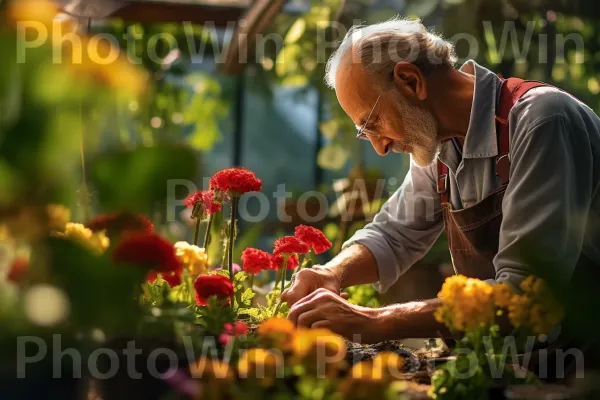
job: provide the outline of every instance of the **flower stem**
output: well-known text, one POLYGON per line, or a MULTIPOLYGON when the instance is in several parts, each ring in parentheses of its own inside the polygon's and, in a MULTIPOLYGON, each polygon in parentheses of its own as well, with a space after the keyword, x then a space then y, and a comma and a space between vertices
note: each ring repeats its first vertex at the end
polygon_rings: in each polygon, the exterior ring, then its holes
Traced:
MULTIPOLYGON (((254 280, 255 274, 254 273, 250 273, 249 282, 249 286, 252 291, 253 289, 254 284, 254 280)), ((254 302, 254 296, 251 300, 251 302, 250 306, 252 307, 254 302)))
MULTIPOLYGON (((231 206, 231 221, 229 229, 228 254, 228 268, 231 282, 235 289, 235 285, 233 271, 233 254, 234 240, 236 228, 236 220, 237 208, 239 197, 233 196, 231 206)), ((234 302, 234 295, 232 292, 231 299, 231 305, 233 308, 234 302)))
POLYGON ((209 240, 210 235, 212 227, 213 217, 213 215, 211 214, 208 219, 207 226, 204 239, 203 247, 205 251, 206 254, 207 252, 207 251, 209 240))
POLYGON ((282 301, 281 296, 285 288, 285 273, 287 266, 288 254, 284 253, 282 255, 283 263, 282 261, 281 272, 281 290, 279 299, 274 311, 273 317, 276 317, 279 309, 282 303, 282 301))
POLYGON ((196 223, 194 235, 194 245, 197 245, 198 243, 198 239, 200 226, 201 220, 199 217, 196 217, 196 223))
POLYGON ((287 266, 288 255, 287 254, 283 254, 282 274, 281 280, 282 278, 281 285, 281 295, 285 289, 286 272, 287 266))

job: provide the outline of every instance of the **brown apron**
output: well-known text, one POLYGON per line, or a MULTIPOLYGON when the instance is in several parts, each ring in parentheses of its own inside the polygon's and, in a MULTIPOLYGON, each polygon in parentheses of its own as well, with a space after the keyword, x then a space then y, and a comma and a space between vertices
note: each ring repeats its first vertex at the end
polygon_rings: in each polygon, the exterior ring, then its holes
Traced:
MULTIPOLYGON (((509 143, 508 115, 514 103, 530 89, 546 85, 540 82, 526 81, 515 78, 503 79, 496 118, 496 130, 498 138, 498 155, 496 159, 496 172, 502 184, 498 189, 473 206, 454 211, 449 201, 448 167, 438 160, 438 191, 440 195, 449 248, 455 273, 479 279, 494 279, 496 275, 493 260, 498 251, 500 228, 502 220, 502 203, 509 179, 510 164, 508 159, 509 143)), ((560 339, 544 349, 548 356, 547 371, 549 380, 557 380, 552 375, 554 363, 551 359, 557 348, 569 349, 576 345, 562 333, 560 339)), ((600 266, 593 266, 591 262, 582 255, 580 261, 575 269, 576 273, 593 270, 596 276, 600 270, 600 266)), ((532 371, 537 372, 538 364, 541 360, 536 360, 536 356, 532 352, 530 364, 532 371)))

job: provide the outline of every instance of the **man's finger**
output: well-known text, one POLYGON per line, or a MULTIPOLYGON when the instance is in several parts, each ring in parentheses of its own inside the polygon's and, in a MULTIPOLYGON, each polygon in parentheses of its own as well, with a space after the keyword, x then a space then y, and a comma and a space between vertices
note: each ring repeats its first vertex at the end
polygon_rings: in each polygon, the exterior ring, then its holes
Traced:
POLYGON ((323 312, 322 307, 317 309, 313 309, 309 311, 302 313, 297 319, 297 327, 311 327, 315 323, 326 319, 326 313, 323 312))
POLYGON ((342 292, 340 295, 343 299, 348 300, 350 296, 347 292, 342 292))
POLYGON ((298 302, 292 306, 289 314, 288 315, 288 319, 297 325, 297 319, 299 315, 312 309, 318 306, 321 307, 323 306, 323 301, 333 300, 336 295, 332 292, 325 289, 319 289, 311 293, 303 298, 298 302))
POLYGON ((288 289, 284 290, 281 296, 282 300, 287 302, 290 306, 292 305, 307 295, 309 291, 309 286, 308 282, 304 279, 296 277, 293 282, 293 284, 288 289))

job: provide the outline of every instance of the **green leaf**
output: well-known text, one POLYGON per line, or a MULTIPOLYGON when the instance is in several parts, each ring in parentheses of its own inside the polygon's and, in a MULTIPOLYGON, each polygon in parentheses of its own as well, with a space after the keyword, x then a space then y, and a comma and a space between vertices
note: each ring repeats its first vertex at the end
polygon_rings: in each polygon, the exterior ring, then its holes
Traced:
POLYGON ((245 271, 241 271, 237 273, 236 273, 234 277, 235 278, 235 282, 238 283, 244 282, 248 277, 248 275, 245 271))
POLYGON ((330 144, 325 146, 320 150, 317 161, 320 167, 331 170, 339 170, 343 168, 346 164, 348 160, 349 156, 348 152, 338 144, 330 144))
POLYGON ((404 10, 404 14, 409 15, 415 15, 422 18, 427 16, 434 12, 438 5, 439 1, 437 0, 408 0, 404 10))
POLYGON ((309 81, 309 77, 305 74, 301 73, 298 74, 290 75, 283 78, 281 82, 282 87, 283 86, 293 86, 291 87, 305 86, 307 85, 309 81))
POLYGON ((330 121, 324 122, 320 124, 320 128, 321 132, 326 139, 333 140, 337 134, 339 130, 339 121, 335 119, 331 119, 330 121))
POLYGON ((306 21, 302 18, 298 18, 290 28, 285 37, 284 42, 286 44, 292 44, 299 40, 306 30, 306 21))
POLYGON ((255 296, 255 295, 254 291, 250 288, 248 288, 242 293, 241 298, 242 303, 246 304, 247 303, 249 305, 251 301, 255 296))

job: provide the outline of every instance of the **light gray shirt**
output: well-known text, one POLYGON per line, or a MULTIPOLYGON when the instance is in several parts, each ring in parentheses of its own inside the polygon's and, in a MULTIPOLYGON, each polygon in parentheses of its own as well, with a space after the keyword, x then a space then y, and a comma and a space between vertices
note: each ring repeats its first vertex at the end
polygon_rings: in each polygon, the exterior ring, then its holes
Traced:
MULTIPOLYGON (((516 286, 532 272, 523 257, 522 248, 528 248, 535 252, 538 261, 569 279, 581 253, 600 266, 600 120, 591 109, 570 95, 555 88, 543 87, 530 90, 513 107, 509 116, 510 138, 510 179, 502 205, 503 219, 501 226, 498 252, 493 261, 498 281, 506 281, 516 286)), ((440 199, 436 189, 437 163, 423 168, 418 166, 411 160, 410 169, 402 185, 383 206, 373 220, 344 244, 361 243, 371 251, 378 265, 379 281, 375 286, 379 291, 386 291, 398 278, 427 253, 444 228, 440 199)), ((462 151, 451 141, 443 142, 439 158, 449 169, 450 202, 454 210, 474 205, 502 185, 495 172, 495 160, 498 150, 494 116, 501 82, 495 74, 470 60, 460 70, 475 76, 475 88, 469 125, 462 151)))

